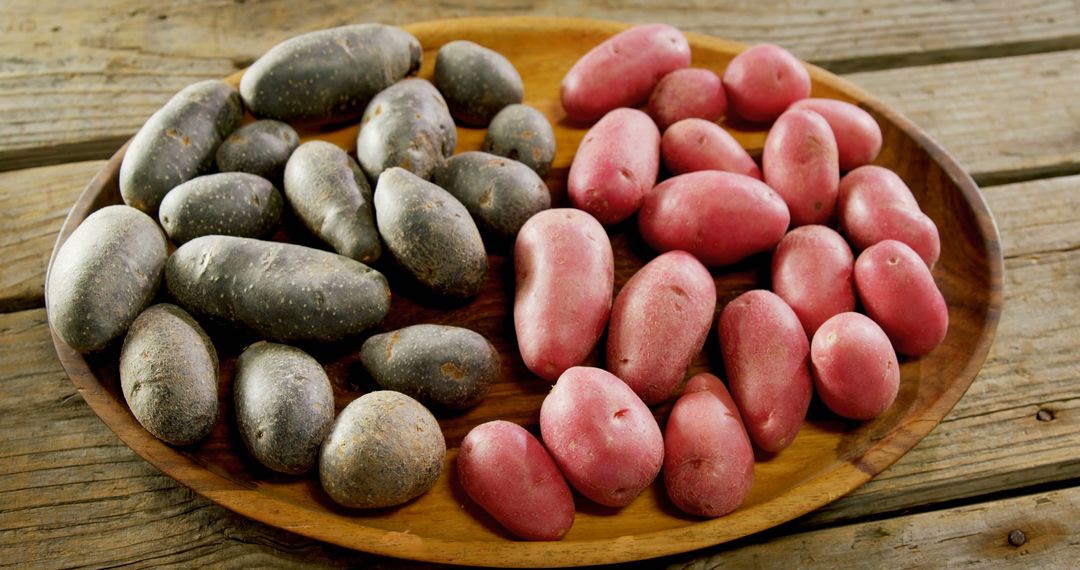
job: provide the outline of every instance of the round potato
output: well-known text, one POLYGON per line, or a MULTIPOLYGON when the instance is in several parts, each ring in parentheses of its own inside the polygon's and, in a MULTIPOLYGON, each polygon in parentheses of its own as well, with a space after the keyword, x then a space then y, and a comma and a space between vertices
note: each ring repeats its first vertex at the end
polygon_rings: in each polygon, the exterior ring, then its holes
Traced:
POLYGON ((497 113, 508 105, 521 103, 524 95, 524 86, 520 75, 511 62, 498 52, 467 40, 456 40, 445 44, 438 50, 434 70, 434 83, 444 97, 454 118, 465 124, 485 128, 497 113))
POLYGON ((797 315, 808 337, 812 338, 819 326, 834 315, 855 310, 856 301, 853 275, 854 257, 848 244, 837 232, 825 226, 810 225, 797 228, 787 233, 780 241, 774 251, 771 270, 773 291, 787 303, 797 315))
POLYGON ((723 117, 727 109, 727 100, 721 79, 711 70, 699 68, 686 68, 673 71, 662 78, 653 91, 648 102, 648 113, 656 122, 661 132, 678 121, 690 118, 697 118, 712 122, 723 117))
POLYGON ((432 414, 417 401, 401 393, 392 391, 374 391, 357 398, 341 411, 320 449, 319 474, 322 487, 334 501, 346 507, 361 508, 380 508, 402 504, 424 493, 434 486, 443 468, 446 449, 440 426, 432 414))
POLYGON ((551 124, 543 113, 529 106, 521 104, 513 104, 505 107, 492 118, 485 135, 482 145, 483 151, 516 160, 528 166, 542 177, 548 173, 554 159, 556 150, 556 142, 551 124))
POLYGON ((845 312, 834 316, 821 325, 811 344, 811 357, 816 392, 829 409, 843 417, 860 420, 872 419, 887 410, 896 399, 900 380, 899 366, 896 354, 887 335, 873 320, 859 313, 845 312))
POLYGON ((260 341, 246 348, 237 359, 233 390, 233 397, 238 431, 247 450, 263 465, 279 473, 300 474, 309 471, 316 463, 320 445, 329 432, 334 420, 334 398, 330 381, 321 365, 304 351, 291 346, 260 341))
POLYGON ((81 352, 100 350, 125 333, 131 323, 155 296, 159 286, 167 253, 165 236, 152 218, 134 208, 115 204, 98 210, 86 218, 59 248, 47 274, 45 294, 49 326, 70 347, 81 352))
POLYGON ((400 81, 378 93, 366 107, 357 141, 357 158, 362 169, 373 183, 377 182, 382 172, 393 167, 401 167, 424 179, 430 179, 436 168, 453 153, 457 143, 457 130, 446 103, 439 91, 428 80, 412 78, 400 81))
POLYGON ((167 194, 161 204, 158 217, 169 238, 178 245, 205 235, 226 235, 257 238, 267 236, 279 225, 283 208, 283 201, 280 194, 270 181, 257 175, 238 172, 227 172, 196 177, 178 186, 167 194))
POLYGON ((202 440, 211 432, 218 414, 218 361, 215 349, 209 337, 191 316, 175 305, 164 303, 148 307, 133 322, 121 349, 119 366, 121 389, 131 412, 144 428, 157 438, 173 445, 190 445, 202 440))
POLYGON ((216 150, 215 161, 218 169, 223 172, 244 172, 257 175, 267 179, 277 185, 281 185, 286 163, 292 153, 300 144, 297 132, 288 124, 274 120, 267 119, 256 121, 240 127, 227 137, 216 150))
POLYGON ((542 179, 529 167, 517 161, 478 151, 470 151, 454 155, 435 171, 435 182, 460 201, 469 211, 481 229, 500 238, 514 238, 523 224, 535 214, 550 207, 551 197, 548 188, 542 179))
POLYGON ((675 174, 679 174, 707 170, 720 170, 744 175, 759 180, 763 177, 759 167, 749 154, 732 135, 716 123, 696 118, 688 118, 671 125, 663 134, 661 141, 661 156, 666 167, 675 174))
POLYGON ((771 122, 781 115, 794 102, 808 97, 811 89, 811 80, 806 67, 787 50, 773 44, 758 44, 735 56, 724 70, 723 82, 729 105, 729 111, 740 118, 753 122, 771 122))

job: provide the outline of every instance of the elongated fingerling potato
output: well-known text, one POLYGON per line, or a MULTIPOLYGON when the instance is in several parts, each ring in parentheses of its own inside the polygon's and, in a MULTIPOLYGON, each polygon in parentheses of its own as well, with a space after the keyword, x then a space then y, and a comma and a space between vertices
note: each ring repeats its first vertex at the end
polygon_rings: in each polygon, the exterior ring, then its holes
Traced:
POLYGON ((158 218, 170 239, 178 245, 204 235, 227 235, 256 238, 265 237, 278 226, 284 206, 284 202, 278 189, 268 180, 260 176, 241 172, 225 172, 196 177, 178 186, 168 193, 161 203, 158 218))

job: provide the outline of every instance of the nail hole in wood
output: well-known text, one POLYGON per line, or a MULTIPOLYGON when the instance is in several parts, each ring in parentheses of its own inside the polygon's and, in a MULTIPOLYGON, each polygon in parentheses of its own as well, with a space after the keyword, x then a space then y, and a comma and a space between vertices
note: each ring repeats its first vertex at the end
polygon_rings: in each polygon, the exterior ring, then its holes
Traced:
POLYGON ((1053 420, 1054 416, 1053 412, 1047 409, 1039 409, 1036 415, 1037 420, 1043 422, 1047 422, 1053 420))
POLYGON ((1019 529, 1015 529, 1010 532, 1008 536, 1008 540, 1011 545, 1015 547, 1019 547, 1025 544, 1027 539, 1025 533, 1019 529))

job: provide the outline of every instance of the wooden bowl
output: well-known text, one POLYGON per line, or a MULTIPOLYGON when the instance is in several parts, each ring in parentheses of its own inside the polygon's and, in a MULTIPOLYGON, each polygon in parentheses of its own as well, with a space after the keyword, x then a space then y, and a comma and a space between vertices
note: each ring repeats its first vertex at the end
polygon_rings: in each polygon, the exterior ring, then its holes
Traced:
MULTIPOLYGON (((130 414, 118 386, 118 346, 84 357, 53 336, 56 349, 69 376, 95 412, 131 448, 162 471, 207 498, 240 514, 299 534, 359 550, 417 560, 495 566, 565 566, 627 561, 698 549, 761 531, 816 509, 855 489, 898 459, 937 425, 964 393, 985 360, 1001 311, 1002 260, 994 221, 976 185, 947 152, 903 116, 830 73, 811 67, 814 96, 854 101, 875 116, 884 133, 884 149, 876 163, 893 169, 906 181, 941 232, 942 254, 933 274, 949 305, 950 327, 945 341, 926 357, 901 362, 902 383, 897 401, 883 416, 865 423, 840 420, 815 402, 797 440, 780 454, 758 457, 752 491, 743 506, 729 516, 708 520, 682 514, 667 499, 659 481, 621 511, 600 507, 578 496, 576 524, 562 542, 546 543, 516 541, 466 498, 454 479, 455 448, 471 427, 488 420, 507 419, 536 431, 539 406, 550 385, 529 373, 518 354, 512 325, 513 273, 510 244, 489 242, 491 267, 484 292, 470 303, 445 306, 404 285, 389 258, 376 263, 395 288, 391 312, 380 331, 425 321, 460 325, 485 333, 503 355, 503 375, 485 401, 469 411, 440 418, 450 450, 443 475, 432 491, 398 508, 364 511, 338 508, 321 489, 316 474, 294 477, 273 474, 251 459, 238 441, 231 409, 231 378, 235 358, 247 340, 219 333, 215 337, 221 357, 220 418, 209 440, 188 448, 172 448, 149 435, 130 414)), ((450 40, 466 38, 493 48, 510 58, 526 81, 526 102, 544 112, 555 126, 559 152, 548 180, 556 204, 564 204, 567 170, 585 128, 566 121, 559 102, 559 81, 580 56, 627 24, 570 19, 508 18, 440 21, 407 26, 426 48, 421 76, 430 77, 436 49, 450 40)), ((355 357, 363 337, 329 347, 306 347, 325 365, 334 385, 338 409, 374 386, 355 357)), ((120 201, 117 184, 122 148, 91 182, 72 209, 59 235, 57 249, 91 211, 120 201)), ((766 254, 713 272, 719 296, 717 310, 739 293, 767 283, 770 257, 766 254)), ((616 289, 655 254, 642 244, 633 221, 610 229, 616 260, 616 289)), ((743 45, 689 33, 694 65, 720 72, 743 45)), ((723 375, 715 329, 687 375, 709 369, 723 375)), ((307 138, 326 138, 354 151, 356 126, 335 131, 301 133, 307 138)), ((728 126, 752 153, 759 153, 765 135, 763 130, 728 126)), ((318 245, 294 221, 274 238, 318 245)), ((462 128, 458 150, 478 149, 484 131, 462 128)), ((602 350, 596 350, 587 363, 602 366, 602 350)), ((661 422, 670 405, 655 409, 661 422)))

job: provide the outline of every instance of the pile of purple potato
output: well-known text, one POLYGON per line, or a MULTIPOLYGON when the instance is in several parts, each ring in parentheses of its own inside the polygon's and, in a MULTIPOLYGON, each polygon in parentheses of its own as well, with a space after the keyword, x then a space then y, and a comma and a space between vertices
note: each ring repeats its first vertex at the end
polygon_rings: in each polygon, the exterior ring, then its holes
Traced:
POLYGON ((335 502, 360 509, 398 505, 426 493, 442 473, 447 448, 435 414, 470 408, 484 399, 500 371, 500 356, 486 337, 466 328, 423 323, 366 337, 359 360, 380 388, 354 400, 335 417, 333 390, 322 364, 296 345, 360 338, 391 311, 389 280, 369 265, 388 253, 404 279, 434 297, 469 302, 479 294, 489 270, 485 239, 512 240, 516 287, 513 316, 520 357, 531 372, 554 384, 540 410, 539 438, 517 424, 496 420, 471 429, 457 455, 458 481, 468 496, 517 537, 558 541, 573 525, 576 496, 610 507, 626 507, 659 476, 675 506, 698 517, 721 517, 740 506, 753 484, 754 448, 776 453, 792 443, 804 421, 813 393, 838 416, 867 421, 891 407, 900 383, 897 353, 917 358, 944 340, 949 313, 930 272, 940 253, 939 233, 899 176, 872 163, 883 145, 881 130, 870 114, 847 102, 809 98, 811 82, 806 67, 781 47, 760 44, 741 53, 721 73, 690 67, 691 48, 682 33, 666 24, 639 25, 613 36, 582 57, 561 81, 561 102, 568 118, 588 127, 566 180, 570 208, 554 208, 544 179, 556 154, 553 130, 545 115, 524 104, 523 78, 506 57, 470 41, 452 41, 439 49, 432 82, 415 77, 423 52, 417 39, 401 28, 367 23, 306 34, 276 45, 245 72, 238 91, 222 81, 203 81, 181 91, 148 120, 129 145, 120 170, 121 204, 92 213, 58 250, 45 288, 50 327, 71 348, 89 354, 120 343, 120 387, 133 415, 152 435, 175 446, 204 440, 218 420, 218 354, 203 325, 255 337, 236 360, 232 399, 238 433, 251 457, 273 471, 297 476, 317 468, 322 487, 335 502), (683 381, 691 362, 702 350, 718 309, 712 270, 771 251, 771 290, 748 291, 721 308, 717 326, 727 383, 706 372, 683 381), (614 257, 606 228, 635 217, 643 241, 658 253, 614 295, 614 257), (295 127, 361 121, 355 157, 327 141, 301 142, 295 127), (725 117, 769 127, 760 166, 717 121, 725 117), (323 247, 318 248, 267 240, 290 212, 323 247), (458 125, 487 128, 482 151, 454 154, 458 125), (581 366, 606 331, 606 370, 581 366), (677 397, 663 430, 648 408, 677 397), (658 183, 661 164, 673 175, 658 183), (259 120, 242 125, 245 109, 259 120))

